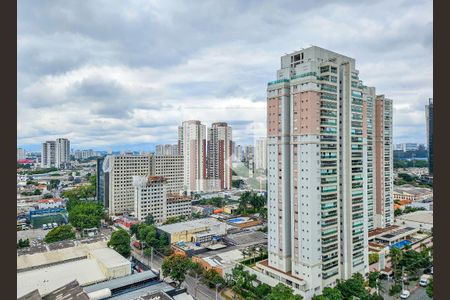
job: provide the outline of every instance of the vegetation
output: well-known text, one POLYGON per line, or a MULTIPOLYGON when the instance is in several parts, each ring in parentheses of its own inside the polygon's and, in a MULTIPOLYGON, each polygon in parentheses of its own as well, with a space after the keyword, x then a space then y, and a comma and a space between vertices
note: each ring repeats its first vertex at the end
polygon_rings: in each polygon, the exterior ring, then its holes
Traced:
POLYGON ((101 219, 104 218, 104 214, 103 205, 97 202, 93 202, 76 200, 69 200, 66 206, 69 214, 69 221, 72 225, 78 229, 83 229, 88 228, 99 227, 101 223, 101 219))
POLYGON ((168 276, 179 284, 178 285, 179 287, 183 281, 184 281, 187 273, 192 266, 191 260, 187 257, 178 254, 174 254, 165 258, 161 266, 164 278, 168 276))
POLYGON ((22 192, 21 195, 26 196, 41 195, 42 193, 43 192, 39 189, 34 189, 34 191, 32 192, 22 192))
POLYGON ((136 238, 141 241, 142 246, 143 244, 144 254, 149 256, 151 252, 151 248, 153 248, 165 255, 169 255, 171 252, 169 241, 169 237, 164 233, 159 234, 155 226, 153 225, 149 225, 145 223, 139 224, 134 224, 130 227, 130 231, 131 235, 136 235, 136 238))
POLYGON ((43 199, 49 199, 53 198, 53 195, 49 193, 47 193, 43 195, 43 199))
POLYGON ((418 211, 422 211, 426 209, 422 207, 412 207, 406 206, 403 210, 399 209, 395 209, 394 212, 394 216, 398 216, 400 215, 407 214, 418 211))
POLYGON ((211 288, 213 288, 220 285, 220 286, 224 286, 225 285, 225 281, 223 278, 218 272, 213 269, 208 269, 210 270, 204 270, 202 274, 203 276, 203 282, 204 282, 211 288))
POLYGON ((260 231, 266 233, 268 232, 268 226, 267 225, 261 228, 257 229, 257 231, 260 231))
POLYGON ((389 290, 389 295, 392 296, 399 294, 402 290, 402 288, 401 284, 395 284, 391 286, 389 290))
POLYGON ((131 252, 130 240, 130 236, 125 230, 121 229, 118 230, 113 232, 111 236, 110 240, 107 245, 112 248, 116 251, 123 256, 127 258, 130 256, 131 252))
POLYGON ((313 296, 312 300, 342 300, 344 299, 341 293, 338 289, 327 287, 325 288, 324 289, 322 295, 314 296, 313 296))
POLYGON ((55 189, 59 186, 60 182, 60 180, 56 179, 51 179, 49 183, 48 187, 51 191, 51 189, 55 189))
POLYGON ((423 168, 428 167, 428 161, 426 160, 416 160, 412 161, 404 160, 394 160, 394 168, 413 168, 411 167, 423 168))
POLYGON ((21 248, 29 247, 30 246, 30 242, 28 238, 26 239, 19 239, 18 244, 17 242, 17 247, 18 249, 21 248))
POLYGON ((379 261, 379 254, 377 253, 372 253, 370 254, 369 255, 369 265, 370 265, 379 261))
POLYGON ((237 212, 239 214, 244 214, 259 213, 265 206, 267 202, 265 197, 261 195, 258 195, 254 192, 250 191, 246 191, 240 195, 239 204, 237 212))
POLYGON ((67 225, 62 225, 53 229, 48 232, 44 239, 45 243, 51 243, 65 240, 74 239, 75 239, 75 233, 73 228, 71 225, 65 224, 67 225))
POLYGON ((155 222, 154 218, 152 214, 148 214, 145 218, 144 223, 148 225, 152 225, 156 223, 155 222))
POLYGON ((185 216, 179 216, 177 217, 172 217, 168 218, 164 223, 163 221, 163 225, 172 224, 182 222, 187 220, 189 218, 185 216))
POLYGON ((415 187, 432 188, 432 185, 427 184, 423 184, 419 182, 418 177, 409 175, 410 174, 403 173, 399 173, 397 178, 394 180, 394 184, 397 185, 403 185, 407 184, 415 186, 415 187))
POLYGON ((273 287, 267 297, 268 300, 300 300, 303 298, 299 295, 294 295, 293 292, 291 288, 281 283, 280 283, 273 287))
POLYGON ((221 208, 222 207, 225 205, 226 205, 226 201, 224 198, 220 197, 212 197, 214 198, 207 199, 203 199, 199 201, 199 204, 204 205, 210 205, 221 208))
POLYGON ((28 175, 43 174, 51 172, 57 171, 58 169, 54 167, 50 168, 47 168, 35 170, 32 170, 22 171, 18 173, 20 174, 28 175))
POLYGON ((426 293, 431 299, 433 296, 433 281, 431 278, 426 288, 426 293))
POLYGON ((236 179, 238 180, 232 180, 232 187, 236 188, 240 188, 245 185, 245 184, 244 180, 240 179, 236 179))

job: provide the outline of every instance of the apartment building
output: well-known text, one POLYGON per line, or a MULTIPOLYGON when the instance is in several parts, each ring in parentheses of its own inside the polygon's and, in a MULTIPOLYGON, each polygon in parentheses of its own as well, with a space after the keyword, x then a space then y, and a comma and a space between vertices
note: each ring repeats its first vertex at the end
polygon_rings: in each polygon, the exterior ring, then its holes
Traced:
POLYGON ((255 169, 259 169, 266 170, 267 168, 267 145, 266 138, 264 137, 256 140, 254 159, 255 169))
POLYGON ((208 129, 208 138, 207 169, 207 191, 218 191, 226 189, 231 189, 232 177, 232 129, 226 122, 218 122, 212 124, 211 128, 208 129))
POLYGON ((392 138, 393 134, 392 121, 393 113, 392 104, 392 100, 388 99, 383 95, 377 95, 375 106, 376 111, 375 120, 375 136, 376 166, 376 200, 375 223, 376 227, 386 227, 392 225, 394 221, 394 216, 393 181, 393 153, 392 138))
POLYGON ((56 146, 55 141, 47 141, 43 143, 42 142, 41 161, 41 165, 43 168, 47 168, 54 167, 55 165, 56 151, 55 153, 56 146))
POLYGON ((26 153, 25 149, 21 148, 17 148, 17 161, 21 160, 25 160, 26 158, 26 153))
POLYGON ((55 164, 57 168, 65 168, 70 162, 70 142, 68 139, 62 138, 58 138, 55 142, 55 164))
POLYGON ((104 191, 103 195, 105 208, 107 208, 110 215, 115 215, 127 213, 133 213, 135 208, 135 201, 133 181, 133 176, 148 176, 153 173, 151 169, 152 163, 152 155, 148 154, 142 155, 121 154, 119 155, 107 155, 103 161, 104 191))
POLYGON ((207 152, 206 133, 206 126, 197 120, 190 120, 188 121, 184 121, 178 130, 178 144, 179 152, 183 157, 184 178, 183 183, 184 188, 189 194, 192 192, 199 192, 205 190, 205 182, 207 175, 207 169, 206 156, 207 152))
POLYGON ((154 156, 152 160, 152 175, 164 177, 167 181, 167 193, 171 193, 178 194, 182 193, 184 190, 183 182, 184 178, 184 171, 183 169, 184 165, 183 160, 183 156, 179 155, 163 155, 161 156, 154 156))
MULTIPOLYGON (((268 260, 257 264, 263 273, 289 285, 306 299, 311 299, 314 294, 320 294, 324 287, 335 285, 337 279, 347 279, 357 272, 364 274, 368 271, 368 238, 369 208, 373 211, 377 203, 374 198, 376 154, 376 108, 379 100, 375 95, 375 89, 363 85, 354 59, 316 46, 313 46, 281 57, 281 67, 277 72, 277 80, 268 83, 267 92, 267 162, 268 184, 268 260)), ((389 106, 393 102, 383 99, 384 117, 392 116, 389 106)), ((391 132, 386 128, 385 142, 389 150, 391 132)), ((386 127, 392 126, 391 119, 386 119, 386 127)), ((390 171, 385 172, 386 183, 390 171)))
POLYGON ((162 145, 156 145, 155 150, 155 155, 158 156, 172 156, 177 155, 179 154, 178 145, 166 144, 162 145))

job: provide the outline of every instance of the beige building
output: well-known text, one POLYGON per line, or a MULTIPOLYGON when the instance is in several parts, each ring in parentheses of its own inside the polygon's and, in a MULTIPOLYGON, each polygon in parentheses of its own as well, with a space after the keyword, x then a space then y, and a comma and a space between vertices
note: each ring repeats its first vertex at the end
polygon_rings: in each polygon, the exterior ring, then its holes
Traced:
POLYGON ((166 187, 167 193, 179 194, 184 191, 183 184, 184 177, 183 162, 183 156, 179 155, 164 155, 158 156, 158 155, 153 157, 152 175, 164 177, 167 181, 167 185, 166 187))
POLYGON ((172 194, 168 194, 167 199, 167 213, 166 211, 167 218, 183 216, 191 216, 192 212, 192 201, 191 197, 182 195, 172 194))
POLYGON ((183 222, 166 225, 159 226, 158 231, 167 233, 170 238, 170 243, 173 244, 180 242, 203 242, 210 241, 213 236, 222 236, 226 234, 226 224, 217 220, 214 218, 202 218, 204 219, 199 219, 183 222))
POLYGON ((218 191, 231 189, 232 175, 232 129, 227 123, 223 122, 212 123, 212 127, 208 129, 208 142, 207 165, 207 191, 218 191))
POLYGON ((411 185, 403 185, 401 186, 396 186, 395 185, 393 194, 394 200, 410 200, 414 202, 421 201, 427 199, 429 199, 433 197, 433 192, 431 189, 425 188, 415 187, 411 185))

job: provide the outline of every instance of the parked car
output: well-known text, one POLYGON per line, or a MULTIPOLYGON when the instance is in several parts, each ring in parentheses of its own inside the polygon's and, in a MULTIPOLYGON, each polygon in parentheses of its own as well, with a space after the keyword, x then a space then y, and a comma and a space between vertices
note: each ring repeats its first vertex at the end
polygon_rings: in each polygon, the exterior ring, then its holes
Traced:
POLYGON ((426 287, 427 286, 429 282, 432 277, 432 275, 426 274, 425 274, 420 277, 419 285, 423 287, 426 287))
POLYGON ((400 295, 400 298, 403 299, 407 299, 410 295, 410 291, 406 290, 403 290, 400 295))

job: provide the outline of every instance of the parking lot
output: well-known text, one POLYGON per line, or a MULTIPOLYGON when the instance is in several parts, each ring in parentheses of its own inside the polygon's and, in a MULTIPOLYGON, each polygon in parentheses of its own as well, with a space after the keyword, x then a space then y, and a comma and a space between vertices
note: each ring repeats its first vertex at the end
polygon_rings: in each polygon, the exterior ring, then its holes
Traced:
POLYGON ((39 239, 37 238, 43 239, 48 232, 50 230, 36 229, 31 229, 27 230, 17 231, 17 241, 19 241, 19 239, 29 239, 31 243, 34 240, 39 239))

